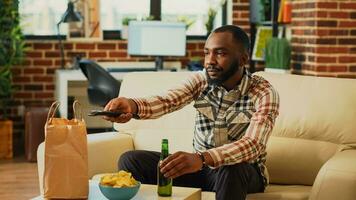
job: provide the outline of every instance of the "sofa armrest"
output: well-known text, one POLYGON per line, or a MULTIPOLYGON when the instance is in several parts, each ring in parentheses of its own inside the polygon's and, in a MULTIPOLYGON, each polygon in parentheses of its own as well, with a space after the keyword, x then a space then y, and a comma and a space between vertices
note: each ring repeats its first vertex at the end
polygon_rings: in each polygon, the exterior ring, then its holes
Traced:
MULTIPOLYGON (((90 134, 88 136, 88 174, 90 178, 94 175, 100 173, 104 173, 113 172, 117 171, 117 166, 118 158, 125 152, 134 149, 132 137, 127 134, 120 134, 116 132, 104 132, 106 133, 90 134)), ((37 159, 39 182, 41 194, 43 194, 43 184, 44 162, 44 143, 41 143, 37 151, 37 159)))
POLYGON ((311 194, 309 200, 330 200, 339 199, 348 200, 352 200, 356 199, 356 149, 342 151, 336 154, 323 165, 317 176, 312 188, 311 194))

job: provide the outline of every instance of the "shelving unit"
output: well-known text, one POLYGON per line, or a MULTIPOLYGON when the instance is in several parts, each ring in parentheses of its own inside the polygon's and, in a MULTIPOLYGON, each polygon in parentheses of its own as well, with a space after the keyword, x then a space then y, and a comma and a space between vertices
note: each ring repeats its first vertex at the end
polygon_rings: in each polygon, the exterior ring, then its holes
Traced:
POLYGON ((272 37, 277 37, 278 35, 279 30, 278 26, 283 26, 284 29, 287 24, 279 23, 278 22, 279 11, 279 7, 282 1, 280 0, 264 0, 265 4, 262 6, 265 6, 270 9, 263 9, 264 13, 263 12, 264 16, 261 16, 261 7, 262 5, 260 4, 261 0, 251 0, 250 3, 250 36, 251 40, 250 61, 250 71, 255 73, 256 69, 256 65, 258 61, 252 60, 253 50, 256 41, 256 37, 257 31, 258 26, 271 26, 272 28, 272 37), (263 21, 260 20, 263 19, 263 21))

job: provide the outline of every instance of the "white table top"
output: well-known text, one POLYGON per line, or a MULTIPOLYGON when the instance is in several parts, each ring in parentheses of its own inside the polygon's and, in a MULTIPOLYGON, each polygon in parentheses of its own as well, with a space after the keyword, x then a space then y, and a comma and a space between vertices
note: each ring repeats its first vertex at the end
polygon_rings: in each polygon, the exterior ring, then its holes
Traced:
MULTIPOLYGON (((157 186, 155 185, 141 184, 139 191, 136 195, 132 200, 201 200, 201 189, 197 188, 178 187, 174 186, 172 190, 173 190, 172 195, 171 197, 159 197, 157 194, 156 189, 157 191, 157 186)), ((102 194, 99 188, 98 181, 94 181, 90 180, 89 183, 89 195, 88 200, 106 200, 106 199, 102 194)), ((32 199, 30 200, 43 200, 43 196, 39 196, 32 199)))

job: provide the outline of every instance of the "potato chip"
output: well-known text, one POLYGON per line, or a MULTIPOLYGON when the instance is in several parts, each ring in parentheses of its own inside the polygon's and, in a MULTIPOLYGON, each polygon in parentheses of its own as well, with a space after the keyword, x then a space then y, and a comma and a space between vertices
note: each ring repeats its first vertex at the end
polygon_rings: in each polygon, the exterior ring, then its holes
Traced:
POLYGON ((117 188, 126 187, 132 187, 137 185, 137 181, 132 177, 132 174, 123 170, 121 170, 118 172, 113 174, 105 175, 101 178, 100 184, 105 186, 109 186, 117 188))

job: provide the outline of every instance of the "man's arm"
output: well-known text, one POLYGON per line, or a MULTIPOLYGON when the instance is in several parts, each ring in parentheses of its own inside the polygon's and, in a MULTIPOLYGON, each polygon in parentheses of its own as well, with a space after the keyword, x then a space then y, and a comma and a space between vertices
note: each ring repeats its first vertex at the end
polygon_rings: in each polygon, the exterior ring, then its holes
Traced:
POLYGON ((161 95, 157 95, 145 98, 130 98, 120 97, 112 99, 105 107, 104 110, 109 111, 115 111, 124 113, 117 117, 103 117, 107 120, 113 122, 124 123, 130 120, 134 116, 135 116, 141 119, 150 119, 157 118, 167 113, 169 113, 179 109, 190 103, 193 99, 197 97, 207 84, 205 75, 202 73, 196 73, 191 76, 180 86, 173 89, 169 90, 165 93, 161 95))
POLYGON ((197 73, 192 76, 180 86, 169 90, 165 93, 161 95, 157 95, 146 98, 131 98, 137 106, 137 114, 140 119, 152 119, 157 118, 165 114, 178 110, 193 101, 201 92, 205 88, 207 83, 205 77, 203 73, 197 73))
POLYGON ((203 154, 205 158, 208 165, 214 167, 218 167, 224 165, 231 165, 236 163, 247 162, 255 159, 265 150, 268 139, 272 131, 274 125, 275 119, 278 115, 279 103, 279 97, 277 92, 270 86, 264 89, 260 96, 257 100, 255 105, 256 111, 252 116, 249 127, 247 129, 245 135, 241 139, 229 144, 214 148, 209 150, 203 154))

